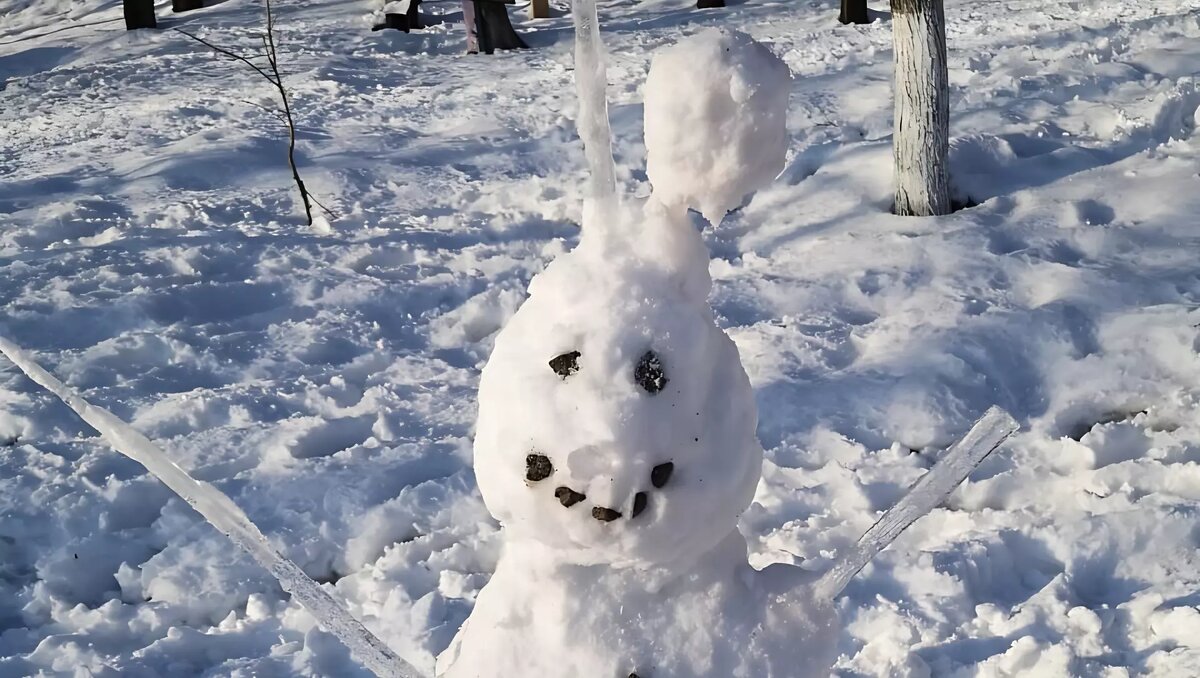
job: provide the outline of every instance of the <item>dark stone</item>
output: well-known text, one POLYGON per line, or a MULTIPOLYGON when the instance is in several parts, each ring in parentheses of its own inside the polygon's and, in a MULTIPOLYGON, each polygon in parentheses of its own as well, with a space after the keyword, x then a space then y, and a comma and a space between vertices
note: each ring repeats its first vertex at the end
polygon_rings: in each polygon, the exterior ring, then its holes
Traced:
POLYGON ((545 455, 537 454, 529 454, 526 459, 526 479, 533 482, 537 482, 548 478, 553 472, 553 466, 550 460, 545 455))
POLYGON ((662 488, 669 480, 673 472, 674 465, 672 461, 657 465, 653 468, 651 474, 651 483, 656 488, 662 488))
POLYGON ((492 0, 477 0, 474 2, 476 31, 478 38, 479 50, 486 54, 491 54, 496 50, 524 49, 529 47, 515 31, 510 21, 505 3, 492 0))
POLYGON ((154 0, 123 0, 123 8, 124 18, 127 30, 134 30, 146 28, 157 28, 156 18, 154 8, 154 0))
POLYGON ((558 487, 555 491, 555 495, 563 506, 569 508, 586 499, 586 495, 575 491, 567 487, 558 487))
POLYGON ((640 492, 635 495, 634 499, 633 508, 631 514, 631 518, 636 518, 647 508, 648 500, 647 494, 644 492, 640 492))
POLYGON ((610 522, 621 517, 621 513, 610 508, 600 507, 594 507, 592 510, 592 516, 596 519, 605 522, 610 522))
POLYGON ((199 9, 204 7, 204 0, 172 0, 172 11, 177 13, 199 9))
POLYGON ((549 365, 553 371, 565 379, 579 370, 578 360, 581 356, 580 351, 570 351, 572 352, 562 354, 549 361, 549 365))
POLYGON ((668 380, 659 357, 652 351, 647 351, 640 359, 635 368, 634 376, 635 382, 650 394, 656 394, 663 390, 668 382, 668 380))

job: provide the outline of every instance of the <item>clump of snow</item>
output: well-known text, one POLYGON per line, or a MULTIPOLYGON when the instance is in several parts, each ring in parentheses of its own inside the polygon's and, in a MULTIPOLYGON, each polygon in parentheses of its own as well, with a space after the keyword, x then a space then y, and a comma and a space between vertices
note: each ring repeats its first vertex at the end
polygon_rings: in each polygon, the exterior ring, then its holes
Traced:
POLYGON ((705 30, 655 55, 645 87, 647 171, 656 196, 666 204, 697 208, 711 223, 718 223, 728 211, 739 206, 746 196, 767 184, 784 169, 787 147, 786 113, 791 76, 786 64, 764 45, 737 31, 705 30))

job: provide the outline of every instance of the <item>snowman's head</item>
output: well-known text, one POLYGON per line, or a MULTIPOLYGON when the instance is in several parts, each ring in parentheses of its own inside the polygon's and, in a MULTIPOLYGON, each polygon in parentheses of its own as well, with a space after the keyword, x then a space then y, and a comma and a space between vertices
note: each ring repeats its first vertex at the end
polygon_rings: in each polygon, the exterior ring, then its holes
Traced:
POLYGON ((530 284, 530 297, 496 339, 494 351, 481 377, 474 468, 485 502, 513 540, 545 544, 548 556, 572 563, 659 564, 700 556, 728 536, 752 499, 761 471, 762 452, 755 437, 756 417, 753 395, 734 343, 716 326, 709 302, 708 252, 685 212, 688 206, 700 207, 713 222, 781 170, 786 147, 784 125, 789 77, 787 68, 769 49, 740 34, 707 30, 656 56, 646 94, 649 172, 656 191, 643 209, 609 206, 586 215, 580 247, 555 261, 530 284))
POLYGON ((475 449, 476 477, 489 510, 504 524, 509 539, 537 541, 554 548, 566 562, 629 565, 667 562, 707 551, 729 534, 752 499, 760 474, 762 453, 755 436, 756 416, 752 391, 733 342, 716 325, 706 298, 709 285, 706 252, 698 234, 685 218, 672 218, 653 204, 638 218, 642 239, 587 237, 576 250, 556 260, 531 285, 529 298, 499 335, 481 378, 475 449))

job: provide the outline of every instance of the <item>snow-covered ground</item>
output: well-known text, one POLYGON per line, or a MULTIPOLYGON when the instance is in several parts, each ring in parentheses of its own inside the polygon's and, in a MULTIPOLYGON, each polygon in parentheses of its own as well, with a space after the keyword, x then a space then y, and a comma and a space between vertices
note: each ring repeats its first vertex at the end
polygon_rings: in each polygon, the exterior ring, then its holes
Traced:
MULTIPOLYGON (((736 27, 773 44, 794 72, 788 168, 776 183, 707 234, 718 319, 736 340, 757 395, 766 461, 755 504, 742 520, 757 565, 784 560, 823 570, 992 403, 1012 411, 1027 428, 938 510, 919 522, 852 583, 843 601, 838 676, 1198 676, 1200 661, 1200 346, 1200 1, 949 0, 954 182, 973 207, 941 220, 890 216, 890 23, 840 27, 833 1, 744 0, 725 10, 694 11, 685 0, 602 1, 619 180, 625 190, 646 196, 641 93, 652 50, 709 25, 736 27)), ((124 33, 116 1, 0 0, 0 331, 29 349, 70 385, 134 423, 195 475, 224 489, 307 574, 326 582, 395 650, 427 671, 469 612, 498 558, 498 529, 481 504, 469 462, 476 382, 494 333, 519 306, 529 278, 577 240, 586 165, 574 125, 570 18, 561 2, 551 20, 513 19, 535 50, 466 57, 457 2, 423 4, 441 23, 419 33, 373 32, 368 0, 278 2, 283 63, 300 122, 300 162, 308 185, 340 218, 311 230, 297 217, 279 124, 257 106, 272 99, 255 75, 171 31, 124 33)), ((262 570, 137 465, 111 451, 67 409, 5 364, 0 378, 0 675, 365 675, 262 570)), ((260 14, 253 0, 232 0, 179 16, 160 3, 160 28, 182 27, 228 46, 253 47, 260 14)))

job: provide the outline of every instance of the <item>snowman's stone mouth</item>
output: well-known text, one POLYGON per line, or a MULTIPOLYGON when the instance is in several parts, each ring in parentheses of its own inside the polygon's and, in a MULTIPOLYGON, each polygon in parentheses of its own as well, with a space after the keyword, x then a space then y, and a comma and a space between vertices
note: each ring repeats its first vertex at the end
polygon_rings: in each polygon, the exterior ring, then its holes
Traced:
POLYGON ((610 522, 622 517, 622 513, 610 508, 597 506, 592 508, 592 516, 596 519, 605 522, 610 522))
POLYGON ((636 518, 646 509, 648 502, 648 498, 646 492, 640 492, 635 495, 634 500, 633 509, 631 514, 631 518, 636 518))
MULTIPOLYGON (((554 468, 548 457, 537 454, 530 454, 526 460, 526 479, 533 482, 541 481, 553 474, 554 468)), ((567 486, 557 486, 553 494, 562 506, 569 509, 586 500, 586 495, 567 486)), ((650 481, 654 488, 660 489, 666 485, 674 470, 673 461, 654 466, 650 475, 650 481)), ((610 507, 594 506, 591 510, 592 518, 607 523, 623 517, 622 512, 610 507)), ((634 496, 630 519, 638 518, 649 506, 650 499, 648 491, 639 491, 634 496)))
POLYGON ((555 489, 555 495, 564 507, 569 508, 586 499, 586 495, 575 491, 568 487, 562 486, 555 489))

